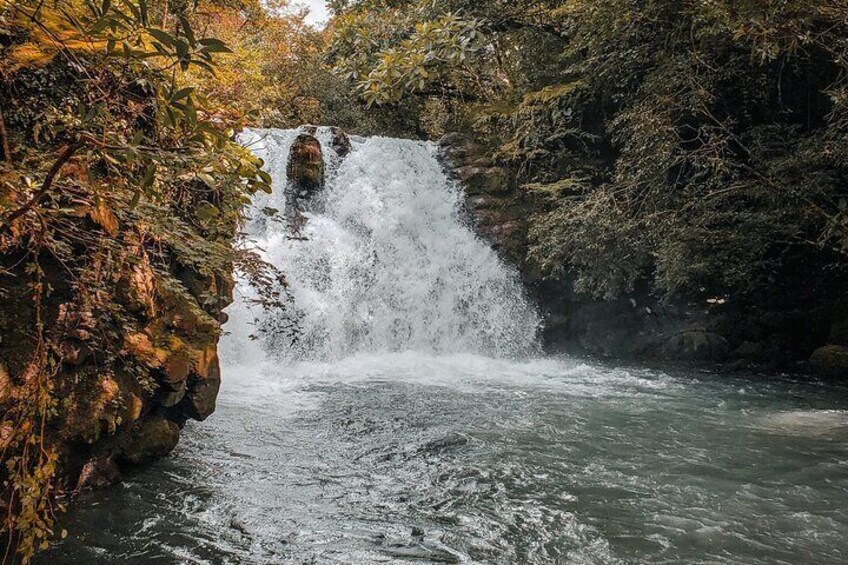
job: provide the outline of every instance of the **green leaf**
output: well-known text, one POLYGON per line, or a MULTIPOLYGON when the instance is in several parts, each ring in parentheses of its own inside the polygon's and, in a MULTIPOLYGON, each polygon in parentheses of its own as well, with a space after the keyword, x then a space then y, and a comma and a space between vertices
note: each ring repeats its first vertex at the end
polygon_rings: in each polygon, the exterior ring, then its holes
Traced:
POLYGON ((185 42, 181 40, 177 40, 176 45, 176 52, 180 62, 181 69, 184 71, 188 68, 188 65, 190 60, 188 55, 189 53, 189 45, 185 42))
POLYGON ((186 18, 180 15, 179 18, 183 32, 189 43, 193 47, 197 44, 196 39, 193 31, 190 24, 186 18))
POLYGON ((126 7, 132 14, 135 19, 134 21, 142 24, 143 25, 141 13, 137 7, 131 2, 125 2, 124 4, 126 7))
POLYGON ((187 97, 192 94, 195 89, 194 87, 187 87, 180 89, 173 93, 170 98, 170 102, 175 102, 187 97))
POLYGON ((102 32, 112 23, 111 19, 104 17, 95 22, 89 30, 89 34, 96 35, 102 32))
POLYGON ((201 202, 195 210, 195 214, 197 218, 203 221, 207 221, 220 215, 220 212, 217 207, 212 204, 208 202, 201 202))
POLYGON ((174 48, 177 44, 177 40, 170 34, 160 29, 154 28, 147 28, 147 31, 150 35, 163 44, 174 48))
MULTIPOLYGON (((152 45, 159 53, 160 54, 166 56, 170 56, 171 52, 167 50, 165 46, 160 43, 156 41, 152 41, 152 45)), ((153 56, 157 54, 149 54, 153 56)))
POLYGON ((140 20, 141 25, 147 25, 148 19, 148 10, 146 0, 139 0, 139 10, 141 15, 140 20))
POLYGON ((221 40, 214 38, 202 38, 198 43, 203 47, 198 51, 209 53, 233 53, 221 40))

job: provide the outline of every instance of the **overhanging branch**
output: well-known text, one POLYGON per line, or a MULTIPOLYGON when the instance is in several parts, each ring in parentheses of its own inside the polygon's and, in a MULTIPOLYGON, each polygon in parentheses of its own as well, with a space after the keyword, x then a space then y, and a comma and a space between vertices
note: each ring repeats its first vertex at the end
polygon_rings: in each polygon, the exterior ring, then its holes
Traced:
POLYGON ((62 168, 73 156, 81 146, 81 142, 75 142, 65 147, 59 157, 54 163, 50 169, 41 187, 31 199, 21 207, 13 212, 4 220, 8 227, 17 219, 23 215, 39 202, 49 191, 62 168))

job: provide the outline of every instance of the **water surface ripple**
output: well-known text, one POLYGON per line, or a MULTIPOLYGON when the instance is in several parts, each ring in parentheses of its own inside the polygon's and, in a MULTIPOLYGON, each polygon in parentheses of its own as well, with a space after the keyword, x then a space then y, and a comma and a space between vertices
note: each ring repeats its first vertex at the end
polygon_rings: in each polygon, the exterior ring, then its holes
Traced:
POLYGON ((563 358, 504 361, 475 356, 435 356, 403 353, 355 357, 342 362, 259 367, 253 377, 227 383, 217 414, 202 425, 189 425, 173 457, 136 473, 118 488, 85 495, 73 508, 68 520, 71 536, 43 560, 52 563, 547 563, 599 564, 636 563, 842 564, 848 547, 848 414, 837 409, 848 400, 844 391, 824 386, 710 374, 674 373, 600 366, 563 358))

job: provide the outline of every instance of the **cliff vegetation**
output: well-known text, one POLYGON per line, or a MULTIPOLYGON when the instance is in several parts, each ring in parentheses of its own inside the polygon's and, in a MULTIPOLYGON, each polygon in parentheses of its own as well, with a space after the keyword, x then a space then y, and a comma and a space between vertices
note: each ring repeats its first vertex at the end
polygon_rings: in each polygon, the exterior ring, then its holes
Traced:
MULTIPOLYGON (((651 302, 691 301, 706 308, 734 308, 751 321, 765 311, 781 310, 780 316, 732 338, 734 348, 768 325, 788 334, 780 348, 793 350, 789 357, 808 355, 814 344, 841 339, 848 272, 848 8, 845 0, 727 1, 464 0, 334 1, 336 13, 330 55, 338 73, 352 83, 367 104, 405 109, 416 100, 418 125, 434 138, 454 130, 472 135, 482 167, 501 166, 508 174, 501 188, 512 196, 484 213, 504 216, 500 226, 512 230, 512 256, 531 280, 541 275, 585 297, 605 301, 649 296, 651 302)), ((480 179, 473 169, 467 169, 472 185, 480 179)))
POLYGON ((27 561, 50 541, 63 493, 114 481, 124 467, 162 456, 173 448, 186 419, 204 419, 213 411, 220 378, 216 348, 225 306, 231 301, 234 267, 265 289, 269 302, 278 299, 280 276, 237 243, 242 210, 252 193, 271 190, 260 160, 236 142, 235 135, 245 125, 263 123, 280 125, 312 119, 319 106, 308 90, 331 73, 307 81, 303 70, 318 54, 319 33, 303 25, 303 14, 281 5, 269 12, 256 0, 230 0, 195 2, 144 0, 10 0, 0 4, 0 421, 0 561, 27 561))

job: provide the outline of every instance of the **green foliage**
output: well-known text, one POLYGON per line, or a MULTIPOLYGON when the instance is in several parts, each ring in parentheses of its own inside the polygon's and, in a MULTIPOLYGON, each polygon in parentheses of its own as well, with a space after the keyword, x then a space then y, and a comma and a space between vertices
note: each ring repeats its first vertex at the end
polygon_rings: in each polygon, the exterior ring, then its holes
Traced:
POLYGON ((845 198, 846 168, 831 157, 832 140, 845 137, 844 120, 830 93, 841 88, 845 70, 846 11, 814 2, 789 2, 767 7, 754 2, 735 6, 721 2, 695 5, 656 1, 636 8, 626 3, 573 2, 565 24, 568 73, 582 85, 559 102, 543 104, 550 117, 548 128, 527 119, 516 121, 515 157, 529 160, 548 159, 546 166, 571 175, 587 165, 595 173, 593 187, 579 197, 552 201, 550 210, 540 215, 531 230, 533 257, 552 271, 570 269, 577 273, 577 288, 607 296, 631 289, 636 281, 647 276, 661 292, 751 293, 770 285, 788 265, 787 255, 807 254, 811 266, 825 260, 844 264, 845 238, 838 201, 845 198), (551 136, 573 128, 587 144, 550 145, 551 136))
MULTIPOLYGON (((606 0, 526 1, 411 0, 404 2, 338 2, 335 39, 337 63, 373 103, 396 101, 401 95, 458 99, 460 104, 445 106, 453 115, 440 121, 458 128, 471 128, 498 147, 497 158, 516 167, 537 211, 530 221, 530 260, 551 276, 573 275, 577 289, 604 297, 614 297, 645 281, 659 293, 755 295, 783 279, 826 267, 836 281, 845 276, 848 261, 848 171, 845 147, 848 133, 848 4, 844 0, 767 2, 698 2, 606 0), (472 65, 459 64, 438 54, 447 39, 418 42, 415 22, 439 22, 447 16, 474 23, 472 65), (406 78, 428 69, 431 59, 440 63, 427 89, 406 78), (401 67, 394 81, 384 79, 384 53, 392 53, 392 67, 401 67)), ((448 29, 461 43, 469 34, 463 29, 448 29)))
MULTIPOLYGON (((157 390, 146 372, 121 350, 124 338, 151 323, 145 312, 150 297, 129 297, 139 288, 177 298, 213 339, 218 323, 210 314, 217 305, 187 284, 186 269, 210 280, 228 280, 235 261, 234 239, 244 205, 255 191, 270 191, 270 178, 261 168, 262 162, 233 139, 244 119, 231 113, 223 117, 203 86, 188 83, 194 73, 214 74, 218 58, 230 51, 218 38, 200 36, 193 24, 192 9, 148 0, 50 0, 15 0, 0 7, 0 87, 4 101, 0 114, 0 288, 4 288, 0 318, 18 317, 16 324, 0 319, 0 446, 5 464, 0 471, 0 530, 6 547, 15 548, 24 563, 49 543, 54 523, 55 495, 61 491, 67 445, 84 437, 98 438, 101 430, 76 430, 75 421, 87 422, 102 396, 114 412, 126 399, 106 396, 103 388, 116 371, 137 377, 139 390, 151 397, 157 390), (97 371, 74 370, 75 356, 69 334, 85 340, 85 347, 97 353, 97 371)), ((113 433, 121 419, 107 421, 106 432, 113 433)))
POLYGON ((398 101, 405 92, 424 92, 432 84, 439 83, 444 87, 444 70, 470 65, 479 53, 483 36, 480 30, 480 22, 474 19, 463 19, 452 13, 445 14, 435 20, 416 23, 410 35, 396 42, 386 40, 379 51, 373 49, 374 38, 370 35, 374 25, 385 26, 386 21, 380 21, 370 12, 345 15, 348 20, 341 36, 337 40, 335 52, 337 71, 346 78, 356 82, 357 88, 369 105, 398 101))

